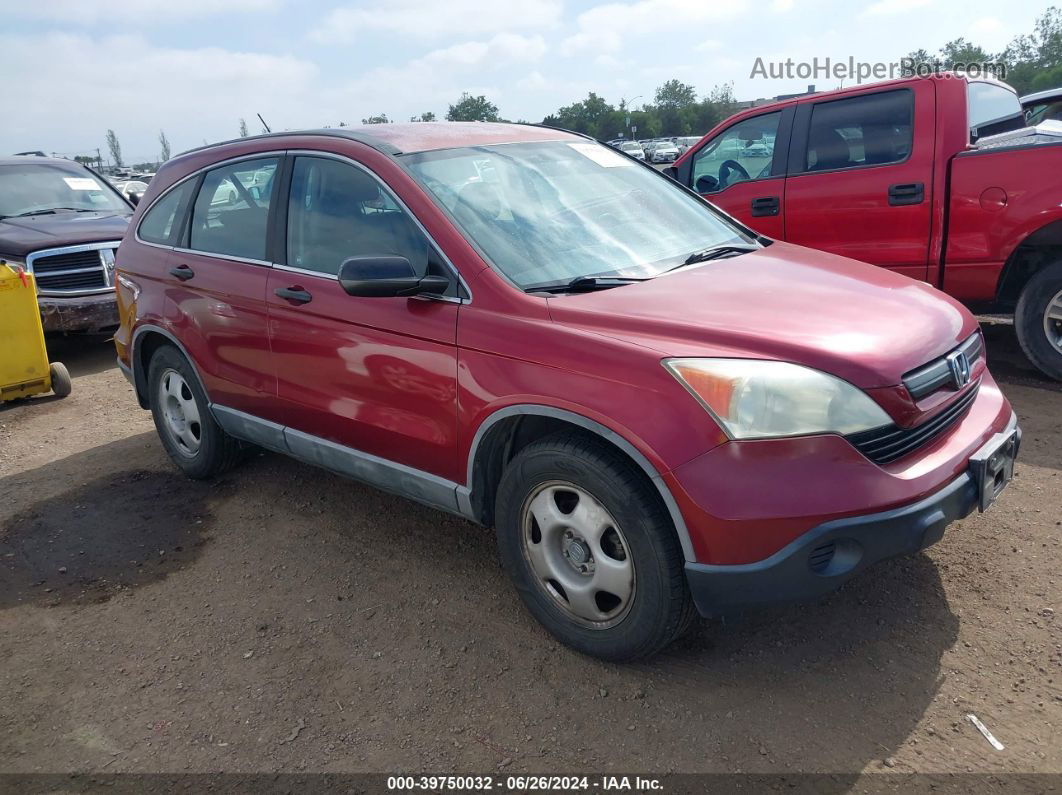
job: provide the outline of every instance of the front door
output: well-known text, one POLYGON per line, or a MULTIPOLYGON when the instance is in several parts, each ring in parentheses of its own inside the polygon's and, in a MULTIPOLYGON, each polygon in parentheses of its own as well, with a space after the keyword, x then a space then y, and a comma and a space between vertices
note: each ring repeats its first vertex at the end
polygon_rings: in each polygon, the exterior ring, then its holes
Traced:
POLYGON ((269 334, 287 426, 296 432, 287 442, 295 454, 339 470, 357 473, 360 466, 372 469, 359 476, 379 484, 380 463, 367 455, 449 480, 463 479, 456 456, 457 301, 419 297, 366 298, 348 295, 337 280, 341 263, 350 257, 396 255, 407 258, 419 274, 444 266, 432 243, 402 205, 374 175, 352 161, 325 156, 299 155, 293 159, 286 209, 286 242, 278 246, 281 261, 271 271, 266 295, 269 306, 269 334), (321 445, 321 439, 340 447, 321 445))
POLYGON ((784 146, 784 140, 778 139, 783 112, 777 111, 744 120, 728 128, 707 142, 693 156, 689 180, 692 188, 745 225, 768 237, 782 239, 785 234, 785 202, 784 151, 777 158, 775 145, 784 146))

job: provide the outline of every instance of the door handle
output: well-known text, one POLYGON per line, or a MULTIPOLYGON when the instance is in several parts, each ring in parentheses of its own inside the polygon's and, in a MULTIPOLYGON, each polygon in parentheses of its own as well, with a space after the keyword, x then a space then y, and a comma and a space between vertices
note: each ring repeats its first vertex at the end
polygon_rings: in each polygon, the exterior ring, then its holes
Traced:
POLYGON ((889 187, 888 192, 889 206, 899 206, 921 204, 924 200, 924 183, 914 183, 896 184, 889 187))
POLYGON ((288 288, 279 288, 274 291, 275 295, 293 303, 300 304, 305 304, 312 301, 312 295, 300 287, 297 286, 288 288))
POLYGON ((755 217, 770 216, 775 216, 779 214, 780 210, 780 201, 778 196, 755 198, 751 200, 751 215, 755 217))
POLYGON ((182 264, 170 269, 169 273, 173 276, 182 281, 186 281, 194 277, 194 272, 187 264, 182 264))

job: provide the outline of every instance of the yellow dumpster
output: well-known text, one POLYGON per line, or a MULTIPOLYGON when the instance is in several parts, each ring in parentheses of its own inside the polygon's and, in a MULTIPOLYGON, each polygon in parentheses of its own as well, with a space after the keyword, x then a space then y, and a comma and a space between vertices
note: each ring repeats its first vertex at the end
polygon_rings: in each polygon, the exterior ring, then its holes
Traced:
POLYGON ((49 365, 38 305, 33 275, 0 259, 0 402, 12 400, 51 391, 58 397, 64 397, 71 393, 71 379, 65 366, 57 361, 49 365))

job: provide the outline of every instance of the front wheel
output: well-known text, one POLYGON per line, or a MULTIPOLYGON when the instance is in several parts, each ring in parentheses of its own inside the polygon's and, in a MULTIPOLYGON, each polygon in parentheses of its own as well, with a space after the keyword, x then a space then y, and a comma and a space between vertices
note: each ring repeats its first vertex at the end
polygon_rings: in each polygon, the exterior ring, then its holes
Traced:
POLYGON ((1023 290, 1015 312, 1015 328, 1021 347, 1032 363, 1045 374, 1057 380, 1062 380, 1062 262, 1056 262, 1037 272, 1029 281, 1023 290))
POLYGON ((529 610, 555 637, 578 651, 607 660, 624 661, 652 656, 685 631, 695 614, 683 571, 683 556, 672 522, 660 499, 640 471, 614 449, 580 432, 561 432, 527 446, 512 459, 503 476, 497 499, 497 535, 502 562, 529 610))

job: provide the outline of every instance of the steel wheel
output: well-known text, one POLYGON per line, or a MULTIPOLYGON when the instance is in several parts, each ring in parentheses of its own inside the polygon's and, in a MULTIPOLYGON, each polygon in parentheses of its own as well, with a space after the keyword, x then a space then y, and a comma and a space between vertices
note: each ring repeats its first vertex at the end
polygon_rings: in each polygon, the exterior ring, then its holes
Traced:
POLYGON ((203 431, 198 407, 191 389, 181 374, 173 369, 166 369, 159 380, 158 397, 165 428, 174 446, 181 455, 192 458, 200 451, 203 431))
POLYGON ((633 560, 618 524, 600 502, 585 490, 567 482, 553 481, 539 485, 526 499, 522 511, 522 547, 524 555, 534 573, 536 583, 568 617, 580 624, 595 629, 606 629, 620 623, 626 616, 634 600, 636 581, 633 560))
POLYGON ((1062 350, 1062 291, 1059 291, 1046 306, 1043 319, 1045 332, 1048 340, 1055 348, 1062 350))

